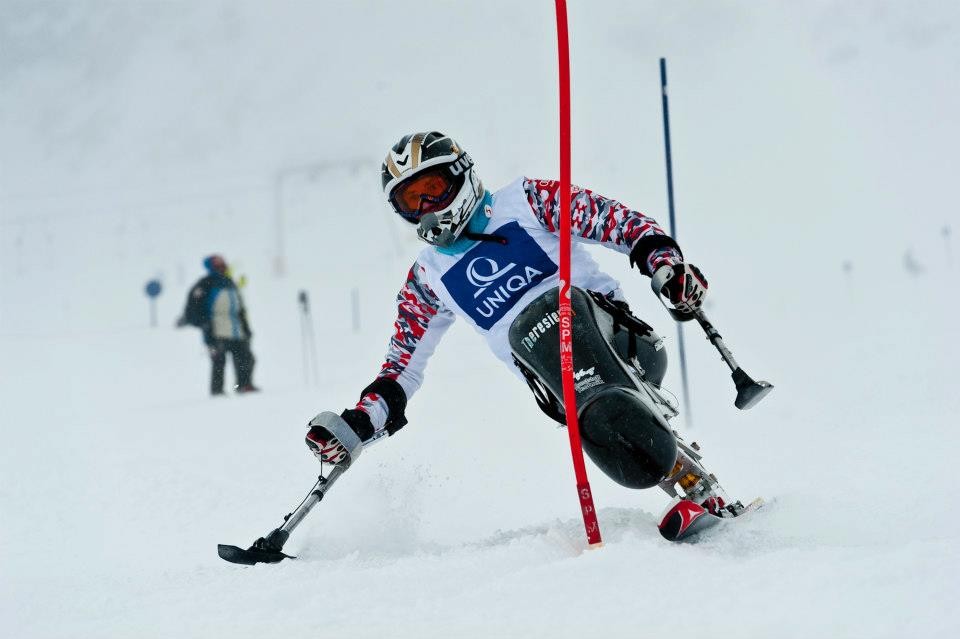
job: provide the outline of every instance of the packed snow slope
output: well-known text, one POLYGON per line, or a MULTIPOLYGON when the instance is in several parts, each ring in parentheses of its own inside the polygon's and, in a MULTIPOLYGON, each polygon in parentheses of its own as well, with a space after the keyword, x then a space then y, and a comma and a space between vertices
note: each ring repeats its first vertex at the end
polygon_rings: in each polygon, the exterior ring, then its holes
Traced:
MULTIPOLYGON (((306 423, 316 412, 348 407, 377 371, 393 322, 393 298, 418 248, 409 229, 390 218, 379 192, 379 160, 399 134, 428 128, 449 131, 468 149, 492 189, 522 174, 556 176, 555 40, 551 2, 0 3, 0 597, 0 635, 25 639, 135 637, 581 637, 585 636, 860 637, 955 636, 960 528, 953 486, 957 455, 957 260, 948 230, 955 206, 960 12, 953 2, 571 2, 575 180, 666 220, 657 57, 669 58, 680 243, 711 280, 710 315, 748 372, 777 384, 774 393, 749 413, 735 410, 729 373, 695 327, 687 328, 693 418, 676 420, 733 496, 767 498, 765 509, 694 545, 670 545, 655 530, 665 496, 619 488, 590 467, 606 546, 585 552, 566 435, 538 412, 526 389, 460 324, 446 336, 409 411, 410 426, 365 453, 287 544, 298 560, 247 569, 217 559, 216 543, 246 544, 273 528, 307 491, 320 468, 301 442, 306 423), (212 399, 206 396, 208 362, 196 331, 172 329, 204 255, 217 250, 245 274, 261 395, 212 399), (299 290, 310 293, 320 379, 304 379, 299 290), (158 328, 151 328, 143 284, 162 278, 158 328), (282 239, 286 276, 273 276, 282 239), (283 238, 276 237, 276 210, 283 211, 283 238), (350 314, 356 290, 359 326, 350 314)), ((622 256, 596 254, 621 282, 636 311, 676 344, 673 324, 622 256)), ((680 392, 675 364, 666 385, 680 392)))

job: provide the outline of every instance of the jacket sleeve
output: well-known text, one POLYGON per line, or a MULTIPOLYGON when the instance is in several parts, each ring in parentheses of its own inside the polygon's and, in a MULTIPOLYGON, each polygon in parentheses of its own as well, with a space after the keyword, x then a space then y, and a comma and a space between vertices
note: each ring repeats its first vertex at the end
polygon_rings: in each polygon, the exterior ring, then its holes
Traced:
POLYGON ((243 297, 239 292, 239 287, 238 289, 238 297, 240 301, 238 316, 239 321, 244 335, 244 339, 250 340, 253 335, 250 325, 245 304, 243 297))
MULTIPOLYGON (((446 308, 425 281, 423 267, 418 263, 414 263, 397 297, 397 317, 394 324, 394 333, 389 342, 385 360, 376 379, 386 378, 398 382, 408 400, 417 391, 422 383, 427 362, 444 334, 455 319, 453 312, 446 308)), ((383 427, 390 415, 386 400, 376 393, 371 392, 363 396, 356 407, 369 415, 376 430, 383 427)))
MULTIPOLYGON (((572 185, 571 214, 571 234, 575 240, 588 243, 598 243, 630 256, 630 261, 647 275, 652 274, 660 265, 683 262, 682 253, 674 240, 664 232, 655 219, 628 207, 618 201, 610 199, 586 189, 572 185)), ((536 180, 525 178, 523 184, 532 212, 544 229, 555 234, 559 231, 559 182, 552 180, 536 180)))
POLYGON ((209 314, 206 305, 206 301, 209 291, 209 286, 206 278, 199 280, 189 291, 183 315, 183 317, 187 324, 200 328, 204 328, 209 321, 209 314))

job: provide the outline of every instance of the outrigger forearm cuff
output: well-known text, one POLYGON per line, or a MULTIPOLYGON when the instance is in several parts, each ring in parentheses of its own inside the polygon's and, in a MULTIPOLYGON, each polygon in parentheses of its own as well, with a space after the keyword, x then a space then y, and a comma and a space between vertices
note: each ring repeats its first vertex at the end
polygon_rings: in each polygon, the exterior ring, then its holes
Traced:
POLYGON ((319 414, 311 420, 308 426, 321 426, 337 439, 345 448, 351 459, 353 459, 358 455, 362 445, 361 439, 353 429, 341 416, 329 411, 326 411, 319 414))

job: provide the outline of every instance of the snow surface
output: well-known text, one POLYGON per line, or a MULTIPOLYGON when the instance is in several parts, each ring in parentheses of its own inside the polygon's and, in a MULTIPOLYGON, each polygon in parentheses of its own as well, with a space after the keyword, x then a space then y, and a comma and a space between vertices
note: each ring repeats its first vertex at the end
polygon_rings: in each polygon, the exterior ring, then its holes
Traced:
MULTIPOLYGON (((777 384, 774 393, 751 412, 736 411, 727 370, 694 328, 687 329, 694 421, 676 423, 703 445, 705 460, 734 496, 767 498, 768 507, 696 545, 670 545, 655 530, 665 496, 621 489, 590 467, 606 546, 585 552, 565 434, 541 415, 524 389, 465 326, 455 326, 432 361, 404 432, 369 449, 291 539, 287 549, 300 558, 277 566, 237 567, 216 558, 216 543, 246 544, 273 528, 307 491, 319 468, 301 441, 310 416, 348 406, 378 368, 393 318, 393 298, 419 245, 387 212, 378 190, 378 159, 400 133, 432 127, 451 132, 470 150, 487 184, 497 187, 520 174, 556 175, 555 58, 552 3, 61 3, 0 2, 0 623, 4 637, 581 637, 585 636, 902 637, 956 635, 960 529, 953 483, 958 444, 956 255, 941 230, 955 218, 960 10, 949 2, 571 2, 575 180, 666 220, 656 58, 668 57, 681 243, 711 280, 710 315, 748 372, 777 384), (196 331, 171 328, 204 254, 220 250, 245 274, 262 395, 211 400, 205 394, 209 366, 196 331), (296 293, 310 291, 321 379, 305 384, 296 293), (288 276, 275 279, 274 190, 281 174, 288 276), (159 328, 150 329, 143 285, 153 275, 163 278, 159 328), (349 300, 359 290, 361 325, 353 332, 349 300)), ((641 277, 618 255, 596 254, 622 282, 636 311, 673 339, 674 330, 641 277)), ((675 365, 666 384, 680 388, 675 365)))

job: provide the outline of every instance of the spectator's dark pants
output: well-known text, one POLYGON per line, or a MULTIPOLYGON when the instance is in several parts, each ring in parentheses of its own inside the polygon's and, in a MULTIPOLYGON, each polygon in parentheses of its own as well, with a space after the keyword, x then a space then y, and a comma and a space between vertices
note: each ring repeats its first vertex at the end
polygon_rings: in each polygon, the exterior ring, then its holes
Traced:
POLYGON ((215 395, 223 392, 226 357, 227 352, 231 352, 235 371, 237 386, 241 388, 252 385, 252 376, 255 360, 249 346, 249 340, 237 340, 215 339, 209 348, 212 362, 211 391, 215 395))

